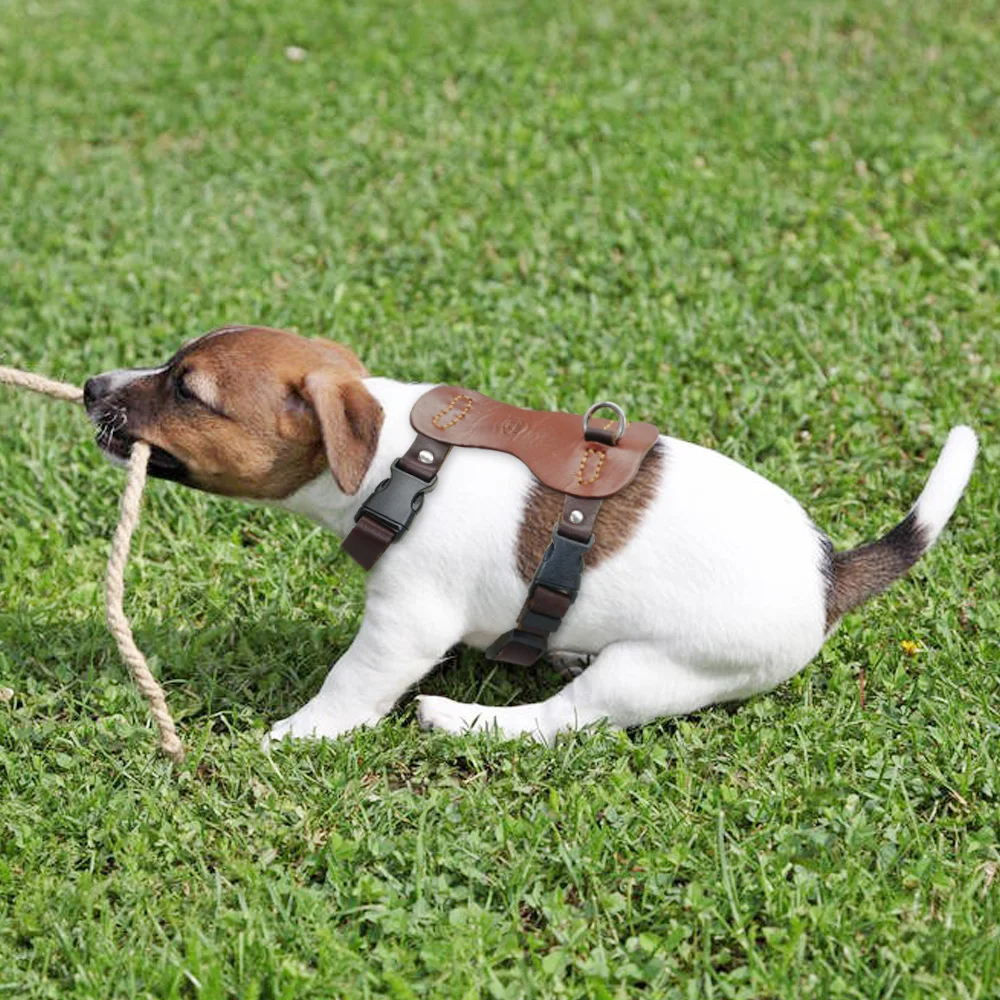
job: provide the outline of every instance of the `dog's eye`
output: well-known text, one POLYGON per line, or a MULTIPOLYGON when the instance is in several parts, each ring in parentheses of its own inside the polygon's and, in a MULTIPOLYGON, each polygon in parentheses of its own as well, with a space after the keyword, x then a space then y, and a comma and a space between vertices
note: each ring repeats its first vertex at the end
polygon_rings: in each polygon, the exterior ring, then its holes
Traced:
POLYGON ((174 379, 174 393, 177 400, 183 402, 191 402, 198 401, 198 397, 190 388, 186 380, 186 373, 181 373, 174 379))

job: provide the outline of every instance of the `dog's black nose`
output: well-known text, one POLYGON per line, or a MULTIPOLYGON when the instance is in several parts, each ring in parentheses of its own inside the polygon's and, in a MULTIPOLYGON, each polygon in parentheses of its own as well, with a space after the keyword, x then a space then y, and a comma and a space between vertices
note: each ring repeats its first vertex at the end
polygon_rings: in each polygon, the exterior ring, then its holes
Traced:
POLYGON ((88 379, 85 383, 83 389, 83 399, 85 407, 89 408, 100 399, 104 393, 102 377, 98 376, 88 379))

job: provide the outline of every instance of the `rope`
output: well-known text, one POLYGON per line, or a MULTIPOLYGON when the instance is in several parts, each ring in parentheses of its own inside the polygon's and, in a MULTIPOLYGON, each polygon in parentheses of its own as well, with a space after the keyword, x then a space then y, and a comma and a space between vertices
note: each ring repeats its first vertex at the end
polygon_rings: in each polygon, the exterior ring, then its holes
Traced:
POLYGON ((122 657, 131 671, 136 684, 146 700, 160 733, 160 746, 163 752, 178 763, 184 760, 184 749, 177 735, 173 719, 167 706, 163 691, 149 669, 146 659, 135 643, 131 627, 123 608, 125 566, 129 553, 132 535, 138 520, 141 500, 146 478, 150 447, 146 442, 136 441, 131 450, 125 490, 122 496, 120 519, 115 531, 108 562, 106 584, 106 609, 108 626, 115 639, 122 657))
POLYGON ((82 402, 83 393, 81 389, 73 385, 57 381, 22 370, 0 366, 0 383, 9 384, 71 402, 82 402))
MULTIPOLYGON (((179 738, 162 689, 152 674, 144 656, 135 643, 131 627, 124 611, 124 572, 130 549, 131 539, 138 520, 141 501, 146 479, 150 448, 146 442, 137 441, 132 448, 129 460, 126 486, 120 503, 120 519, 115 532, 108 561, 105 593, 107 622, 122 657, 147 703, 159 730, 161 750, 178 764, 184 760, 184 748, 179 738)), ((83 393, 78 387, 16 369, 0 366, 0 383, 9 384, 72 402, 81 402, 83 393)))

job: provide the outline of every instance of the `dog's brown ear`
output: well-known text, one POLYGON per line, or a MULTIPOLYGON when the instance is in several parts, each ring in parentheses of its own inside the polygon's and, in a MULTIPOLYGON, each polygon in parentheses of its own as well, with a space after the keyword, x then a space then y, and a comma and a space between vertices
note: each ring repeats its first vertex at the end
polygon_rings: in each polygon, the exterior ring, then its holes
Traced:
POLYGON ((330 362, 343 367, 356 378, 364 378, 370 374, 354 352, 348 347, 342 344, 322 338, 314 338, 314 343, 318 344, 329 357, 330 362))
POLYGON ((350 496, 357 493, 374 456, 384 415, 382 407, 357 378, 346 376, 342 369, 332 367, 319 369, 307 375, 302 386, 302 395, 312 407, 318 422, 330 470, 342 491, 350 496))

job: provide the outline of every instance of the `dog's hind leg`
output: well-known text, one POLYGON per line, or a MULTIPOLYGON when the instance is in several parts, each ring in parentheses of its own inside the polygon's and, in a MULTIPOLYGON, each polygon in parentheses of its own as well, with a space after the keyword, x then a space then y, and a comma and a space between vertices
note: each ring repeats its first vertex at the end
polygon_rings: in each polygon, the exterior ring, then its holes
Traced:
POLYGON ((616 642, 604 649, 584 672, 546 702, 506 707, 464 704, 436 696, 421 696, 418 700, 418 717, 422 727, 444 729, 451 732, 495 730, 506 736, 530 735, 543 742, 550 742, 557 732, 605 721, 616 729, 641 725, 660 717, 686 714, 714 703, 739 699, 754 692, 750 672, 698 671, 673 661, 659 644, 649 641, 616 642))
POLYGON ((549 650, 545 658, 561 678, 566 681, 572 681, 595 660, 596 654, 557 650, 549 650))

